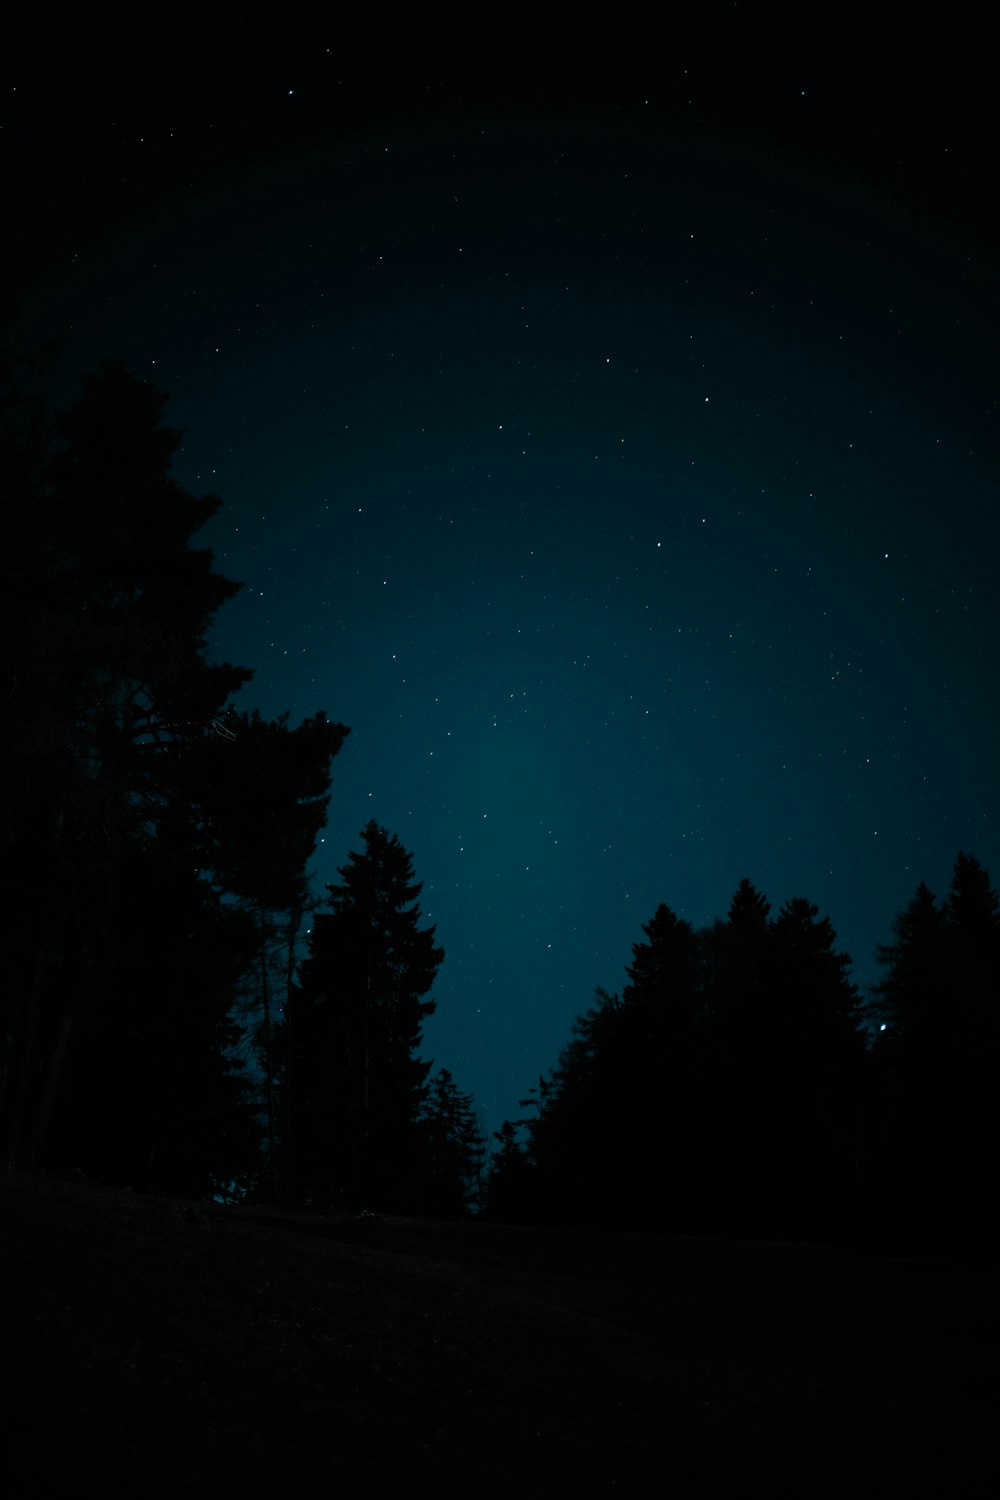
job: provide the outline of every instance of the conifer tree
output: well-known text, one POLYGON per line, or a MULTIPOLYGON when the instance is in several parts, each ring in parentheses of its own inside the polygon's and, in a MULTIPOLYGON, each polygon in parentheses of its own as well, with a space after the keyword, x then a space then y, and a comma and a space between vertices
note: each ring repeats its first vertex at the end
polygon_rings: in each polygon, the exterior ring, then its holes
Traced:
POLYGON ((952 881, 945 908, 953 970, 952 980, 957 1012, 953 1021, 960 1029, 967 1044, 970 1037, 976 1038, 977 1049, 994 1055, 1000 1045, 1000 899, 991 884, 990 875, 974 856, 959 852, 954 864, 952 881))
POLYGON ((531 1155, 537 1171, 537 1201, 546 1218, 555 1222, 587 1223, 596 1214, 615 1213, 627 1195, 623 1180, 622 1146, 630 1128, 631 1112, 624 1100, 627 1084, 628 1054, 622 1043, 622 1005, 620 997, 597 987, 593 1004, 573 1021, 572 1034, 548 1079, 539 1081, 536 1116, 528 1122, 531 1155))
MULTIPOLYGON (((264 1135, 264 1163, 260 1191, 273 1200, 281 1193, 276 1146, 277 1029, 290 1004, 300 926, 310 903, 307 868, 327 813, 332 763, 349 730, 328 720, 322 711, 290 728, 287 713, 268 723, 255 711, 227 718, 231 741, 204 744, 199 762, 190 757, 192 804, 200 815, 206 846, 203 858, 220 887, 239 901, 251 920, 256 937, 254 962, 243 988, 241 1019, 250 1036, 262 1076, 264 1135)), ((286 1121, 286 1148, 290 1148, 286 1121)))
POLYGON ((975 1235, 993 1232, 997 1151, 1000 1144, 1000 1107, 997 1102, 997 1079, 1000 1074, 1000 902, 986 870, 973 856, 960 852, 955 861, 951 885, 945 908, 950 979, 948 1024, 951 1034, 952 1077, 948 1174, 943 1213, 975 1235))
POLYGON ((815 904, 799 896, 784 903, 771 928, 772 957, 766 1011, 760 1018, 768 1037, 767 1063, 761 1077, 770 1142, 767 1169, 776 1223, 797 1234, 838 1234, 855 1223, 859 1211, 861 1099, 865 1051, 860 994, 850 978, 851 957, 836 948, 836 930, 815 904))
POLYGON ((877 947, 876 958, 886 971, 874 990, 870 1012, 880 1027, 873 1049, 871 1071, 877 1090, 869 1116, 869 1179, 881 1183, 881 1210, 886 1230, 900 1227, 911 1216, 922 1191, 933 1198, 940 1169, 940 1144, 945 1123, 938 1069, 950 1042, 947 1033, 948 958, 945 912, 925 883, 921 881, 913 897, 893 923, 893 942, 877 947))
POLYGON ((457 1218, 480 1205, 485 1149, 485 1142, 476 1123, 472 1096, 459 1091, 449 1070, 441 1068, 430 1080, 421 1116, 422 1154, 423 1162, 418 1206, 421 1213, 436 1217, 457 1218))
POLYGON ((745 879, 734 894, 728 918, 699 933, 663 904, 644 927, 620 998, 598 989, 594 1005, 574 1022, 573 1033, 549 1079, 540 1081, 537 1116, 527 1124, 539 1201, 550 1218, 586 1223, 605 1215, 623 1216, 636 1225, 793 1234, 839 1227, 857 1190, 859 1095, 864 1045, 858 994, 849 977, 850 958, 837 950, 834 928, 812 903, 795 897, 772 922, 767 900, 745 879))
POLYGON ((978 1234, 992 1217, 991 1185, 998 1134, 995 1082, 1000 1061, 1000 906, 988 874, 975 858, 962 852, 956 858, 949 895, 940 905, 923 882, 894 925, 893 942, 879 948, 877 955, 886 972, 876 988, 872 1011, 881 1025, 872 1059, 882 1096, 875 1122, 871 1167, 887 1184, 889 1229, 900 1233, 921 1222, 930 1233, 961 1228, 978 1234))
POLYGON ((770 958, 770 904, 748 878, 742 878, 734 894, 725 923, 716 923, 705 941, 708 957, 707 1021, 710 1062, 705 1099, 705 1147, 711 1166, 712 1201, 710 1222, 715 1228, 749 1227, 761 1215, 761 1175, 768 1159, 770 1103, 765 1092, 768 1055, 767 989, 770 958))
POLYGON ((912 899, 893 922, 893 942, 878 947, 875 956, 886 972, 875 987, 871 1015, 887 1031, 884 1043, 897 1057, 916 1057, 936 1046, 943 1022, 942 997, 946 981, 945 914, 927 885, 921 881, 912 899))
POLYGON ((709 1085, 702 950, 699 939, 691 925, 662 903, 643 929, 646 941, 633 945, 633 959, 622 998, 622 1035, 627 1054, 627 1115, 630 1140, 623 1142, 618 1169, 637 1212, 650 1221, 687 1225, 701 1217, 707 1173, 704 1127, 706 1092, 709 1085), (655 1151, 656 1171, 649 1172, 649 1149, 655 1151))
POLYGON ((291 1011, 288 1065, 289 1119, 296 1147, 291 1170, 295 1195, 308 1201, 386 1207, 405 1203, 419 1159, 419 1121, 430 1064, 417 1057, 424 1020, 434 1012, 435 1001, 425 999, 445 954, 434 942, 434 927, 421 928, 420 884, 413 880, 412 858, 396 837, 372 821, 362 830, 363 851, 350 853, 347 865, 340 868, 341 883, 328 886, 328 907, 316 914, 291 1011))
POLYGON ((215 612, 239 587, 214 572, 210 551, 193 547, 190 540, 218 508, 218 500, 182 490, 169 473, 180 436, 160 424, 165 397, 115 363, 105 363, 97 375, 84 377, 82 398, 52 426, 43 442, 4 443, 3 456, 19 499, 6 558, 16 605, 3 635, 10 732, 4 737, 4 854, 8 867, 19 870, 22 891, 11 909, 14 933, 4 1020, 3 1133, 6 1159, 26 1167, 38 1163, 63 1080, 63 1068, 83 1034, 100 1025, 121 935, 116 906, 130 867, 152 872, 158 861, 152 850, 167 839, 191 868, 197 865, 190 828, 181 836, 177 815, 184 749, 216 732, 227 698, 252 675, 242 668, 207 662, 204 637, 215 612))
POLYGON ((526 1148, 518 1138, 518 1131, 524 1123, 505 1120, 499 1132, 494 1132, 493 1139, 499 1144, 491 1152, 485 1187, 485 1209, 487 1217, 497 1222, 534 1223, 538 1217, 538 1206, 536 1200, 536 1170, 526 1148))

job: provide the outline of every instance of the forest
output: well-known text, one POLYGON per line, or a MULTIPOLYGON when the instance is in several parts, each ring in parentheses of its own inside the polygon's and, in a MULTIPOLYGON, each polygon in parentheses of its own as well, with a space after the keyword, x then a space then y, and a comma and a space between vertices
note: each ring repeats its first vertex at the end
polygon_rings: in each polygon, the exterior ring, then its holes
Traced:
POLYGON ((776 911, 748 878, 738 881, 727 915, 698 930, 661 903, 637 936, 620 995, 598 990, 550 1071, 527 1088, 521 1116, 484 1141, 470 1094, 420 1054, 443 950, 423 918, 413 858, 389 829, 368 821, 333 884, 315 893, 308 870, 329 806, 332 764, 350 730, 319 710, 298 724, 232 706, 253 671, 208 657, 211 621, 238 589, 193 540, 222 502, 186 492, 170 475, 180 435, 162 424, 165 395, 106 361, 68 411, 53 415, 44 392, 11 371, 2 394, 3 551, 2 722, 5 943, 0 1010, 0 1131, 5 1164, 21 1171, 77 1168, 100 1183, 184 1197, 550 1225, 620 1224, 683 1233, 889 1242, 921 1226, 974 1235, 985 1230, 996 1145, 995 1079, 1000 1058, 1000 903, 988 873, 970 852, 956 854, 950 891, 940 900, 921 882, 878 953, 881 981, 863 996, 831 923, 806 897, 791 896, 776 911))

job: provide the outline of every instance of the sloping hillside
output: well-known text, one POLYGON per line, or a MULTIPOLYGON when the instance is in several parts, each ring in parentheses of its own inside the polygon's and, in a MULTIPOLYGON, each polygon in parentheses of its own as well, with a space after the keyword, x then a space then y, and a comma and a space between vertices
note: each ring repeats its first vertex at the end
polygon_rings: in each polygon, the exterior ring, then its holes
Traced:
POLYGON ((393 1484, 410 1496, 546 1496, 591 1493, 703 1495, 987 1494, 1000 1484, 998 1453, 1000 1290, 995 1270, 954 1261, 888 1260, 808 1247, 601 1232, 586 1233, 212 1207, 116 1192, 94 1184, 0 1175, 4 1346, 13 1379, 5 1414, 6 1495, 194 1494, 219 1484, 322 1486, 322 1494, 393 1484))

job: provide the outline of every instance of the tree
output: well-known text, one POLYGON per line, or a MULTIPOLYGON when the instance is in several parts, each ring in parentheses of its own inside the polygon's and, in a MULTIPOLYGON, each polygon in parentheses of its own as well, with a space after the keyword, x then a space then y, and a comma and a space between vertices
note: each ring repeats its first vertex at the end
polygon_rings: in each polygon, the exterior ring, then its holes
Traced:
POLYGON ((442 1068, 431 1078, 421 1115, 422 1152, 423 1160, 418 1206, 420 1213, 435 1217, 459 1218, 480 1205, 485 1148, 485 1141, 476 1123, 472 1096, 459 1091, 449 1070, 442 1068))
POLYGON ((595 1214, 615 1213, 627 1204, 630 1195, 624 1181, 626 1167, 621 1150, 632 1149, 628 1070, 631 1058, 622 1036, 622 1001, 598 986, 592 1006, 573 1021, 572 1034, 548 1080, 539 1079, 536 1116, 527 1123, 531 1157, 537 1173, 537 1202, 544 1217, 552 1222, 590 1223, 595 1214))
MULTIPOLYGON (((257 711, 227 718, 228 743, 205 743, 199 759, 191 761, 191 800, 204 831, 204 859, 220 888, 238 900, 251 918, 257 941, 251 983, 245 985, 241 1015, 263 1075, 264 1115, 264 1180, 260 1188, 274 1201, 279 1195, 275 1088, 280 1063, 276 1053, 276 1026, 290 1005, 300 927, 310 904, 307 869, 327 813, 332 762, 349 731, 343 725, 331 723, 321 711, 291 729, 287 713, 268 723, 257 711)), ((290 1148, 286 1121, 286 1150, 290 1148)))
POLYGON ((706 956, 710 1117, 712 1177, 718 1188, 718 1226, 777 1235, 839 1234, 846 1216, 856 1213, 864 1036, 859 995, 850 978, 851 957, 837 950, 835 929, 817 906, 801 896, 787 900, 773 919, 768 901, 744 878, 734 894, 726 922, 716 924, 702 939, 706 956))
POLYGON ((767 1017, 768 970, 771 957, 769 903, 747 878, 743 878, 734 893, 725 922, 716 922, 702 938, 706 964, 706 1074, 704 1120, 705 1153, 710 1163, 711 1202, 708 1223, 715 1229, 746 1231, 761 1215, 761 1174, 769 1150, 766 1084, 769 1036, 767 1017))
MULTIPOLYGON (((608 1213, 645 1226, 696 1227, 724 1232, 803 1233, 818 1226, 838 1229, 857 1186, 859 1095, 864 1046, 859 998, 849 976, 850 958, 836 949, 836 933, 815 905, 799 897, 788 901, 773 922, 767 900, 745 879, 734 895, 727 920, 698 932, 662 903, 643 929, 645 941, 636 943, 621 998, 598 989, 594 1005, 575 1020, 571 1037, 548 1080, 540 1080, 537 1116, 527 1122, 528 1154, 539 1196, 549 1217, 583 1224, 608 1213)), ((503 1140, 512 1177, 516 1163, 514 1139, 503 1140)))
POLYGON ((705 1105, 709 1086, 703 956, 700 939, 691 925, 662 903, 643 927, 645 941, 633 945, 633 958, 622 997, 622 1032, 628 1055, 628 1079, 625 1098, 631 1101, 629 1125, 632 1141, 623 1145, 619 1171, 631 1180, 630 1195, 650 1219, 685 1225, 702 1218, 708 1177, 705 1153, 705 1105), (651 1174, 647 1159, 648 1147, 656 1142, 656 1170, 651 1174))
POLYGON ((258 1162, 260 1135, 255 1093, 236 1053, 239 1030, 231 1014, 242 978, 252 964, 257 933, 250 917, 218 894, 193 868, 186 843, 161 843, 124 850, 114 908, 117 933, 114 949, 100 965, 100 996, 80 1009, 47 1132, 46 1158, 58 1164, 79 1164, 97 1180, 194 1197, 208 1197, 253 1174, 258 1162))
POLYGON ((796 1234, 838 1234, 857 1218, 860 1183, 860 1133, 865 1041, 860 994, 850 978, 851 958, 836 948, 837 937, 831 922, 809 901, 798 896, 784 903, 771 928, 772 959, 765 1017, 768 1033, 767 1059, 762 1076, 770 1140, 768 1169, 777 1223, 783 1217, 796 1234))
POLYGON ((120 937, 115 908, 132 852, 176 835, 182 750, 214 732, 228 697, 252 675, 244 669, 206 661, 205 634, 215 612, 239 587, 214 571, 210 551, 192 547, 191 538, 219 508, 216 497, 191 495, 170 478, 170 464, 180 436, 160 424, 165 397, 112 362, 84 378, 81 400, 40 434, 39 422, 6 424, 2 454, 18 505, 13 517, 5 510, 7 594, 2 651, 8 688, 2 827, 6 868, 18 871, 19 892, 7 905, 16 935, 9 954, 11 978, 4 1015, 3 1134, 6 1159, 26 1167, 38 1163, 68 1058, 80 1032, 99 1023, 120 937))
POLYGON ((948 1051, 953 1059, 950 1122, 950 1161, 944 1210, 952 1223, 963 1223, 971 1234, 992 1233, 996 1160, 1000 1136, 1000 1111, 997 1104, 997 1078, 1000 1071, 1000 902, 985 868, 973 856, 960 852, 955 861, 946 910, 950 986, 948 998, 953 1045, 948 1051))
POLYGON ((892 942, 879 948, 877 955, 886 972, 875 990, 873 1013, 883 1027, 872 1054, 884 1095, 876 1137, 877 1159, 892 1193, 890 1229, 901 1231, 920 1223, 926 1229, 937 1224, 978 1233, 986 1227, 991 1214, 990 1191, 998 1132, 995 1085, 1000 1056, 1000 906, 988 874, 973 856, 958 854, 948 898, 940 905, 924 883, 894 923, 892 942))
POLYGON ((493 1138, 499 1145, 492 1151, 485 1186, 485 1211, 488 1218, 497 1222, 534 1223, 539 1215, 536 1198, 536 1172, 527 1150, 518 1138, 518 1131, 524 1123, 505 1120, 499 1132, 494 1132, 493 1138))
POLYGON ((339 872, 343 883, 328 886, 328 906, 315 917, 289 1019, 289 1051, 285 1084, 295 1155, 290 1167, 296 1197, 314 1202, 391 1206, 405 1204, 419 1157, 419 1122, 430 1064, 417 1057, 424 1020, 436 1009, 434 1000, 425 1000, 445 954, 434 942, 434 927, 420 928, 419 885, 413 880, 412 859, 397 838, 371 820, 362 832, 364 850, 352 853, 339 872))
POLYGON ((956 1023, 961 1027, 965 1044, 972 1038, 979 1053, 995 1055, 1000 1045, 1000 899, 992 887, 989 874, 975 857, 960 852, 955 859, 952 881, 945 910, 953 970, 953 990, 957 1008, 956 1023))
POLYGON ((873 1049, 871 1067, 878 1089, 868 1131, 872 1142, 869 1172, 882 1183, 882 1212, 885 1229, 901 1228, 924 1193, 934 1196, 934 1184, 941 1174, 940 1145, 945 1127, 943 1098, 939 1084, 940 1065, 950 1045, 947 1030, 948 956, 945 912, 925 883, 921 881, 912 899, 893 921, 893 942, 878 947, 875 956, 886 972, 874 989, 870 1012, 880 1027, 873 1049))

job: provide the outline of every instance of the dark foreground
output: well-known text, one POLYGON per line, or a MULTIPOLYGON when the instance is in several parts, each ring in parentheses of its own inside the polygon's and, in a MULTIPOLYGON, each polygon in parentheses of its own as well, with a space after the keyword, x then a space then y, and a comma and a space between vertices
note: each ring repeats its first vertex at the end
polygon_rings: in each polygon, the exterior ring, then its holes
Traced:
POLYGON ((3 1405, 3 1485, 7 1498, 82 1494, 195 1495, 237 1485, 286 1494, 354 1495, 366 1490, 416 1496, 558 1497, 571 1494, 672 1495, 963 1495, 1000 1493, 1000 1284, 995 1263, 870 1257, 813 1247, 604 1232, 567 1232, 383 1218, 310 1217, 263 1210, 229 1210, 8 1173, 0 1175, 3 1347, 12 1376, 3 1405))

